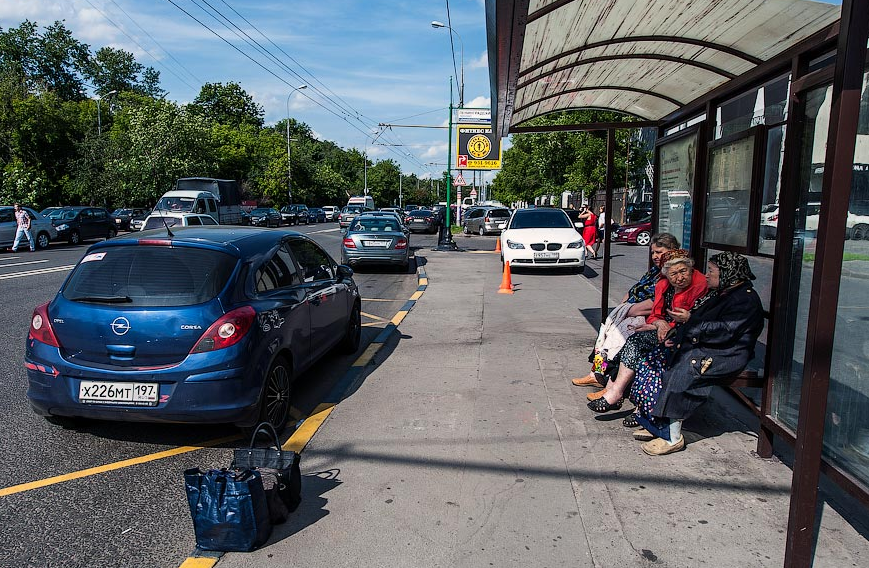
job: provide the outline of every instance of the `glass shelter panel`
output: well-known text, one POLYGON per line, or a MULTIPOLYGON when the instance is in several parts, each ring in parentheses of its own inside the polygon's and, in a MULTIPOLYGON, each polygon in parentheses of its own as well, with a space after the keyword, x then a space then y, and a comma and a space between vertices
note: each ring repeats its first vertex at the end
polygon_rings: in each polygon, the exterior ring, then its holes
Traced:
POLYGON ((804 122, 805 126, 801 142, 798 182, 798 204, 795 212, 794 239, 791 259, 785 261, 789 269, 789 277, 786 289, 779 292, 785 303, 782 320, 777 323, 777 334, 785 347, 781 354, 782 359, 776 367, 780 370, 776 378, 772 409, 773 416, 783 424, 796 432, 801 388, 804 371, 808 315, 813 276, 821 186, 829 122, 832 86, 825 86, 810 91, 805 95, 804 122))
POLYGON ((711 148, 709 158, 706 215, 704 226, 704 238, 706 242, 746 248, 748 244, 748 229, 755 142, 755 136, 751 135, 711 148))
MULTIPOLYGON (((824 452, 834 462, 865 484, 869 486, 869 288, 865 279, 869 274, 869 235, 854 237, 855 208, 865 214, 868 187, 867 172, 869 168, 869 104, 861 104, 852 180, 849 211, 840 285, 834 345, 832 356, 827 418, 824 435, 824 452)), ((865 73, 863 84, 863 101, 869 96, 869 73, 865 73)))
POLYGON ((760 214, 760 224, 758 252, 764 255, 774 255, 778 230, 779 200, 781 185, 781 176, 784 152, 785 124, 769 128, 767 132, 760 214))
POLYGON ((657 188, 659 193, 658 208, 658 232, 667 232, 673 234, 682 244, 683 248, 689 249, 691 245, 690 238, 694 190, 694 177, 696 162, 698 136, 696 132, 690 135, 662 144, 659 148, 659 166, 657 170, 657 188))

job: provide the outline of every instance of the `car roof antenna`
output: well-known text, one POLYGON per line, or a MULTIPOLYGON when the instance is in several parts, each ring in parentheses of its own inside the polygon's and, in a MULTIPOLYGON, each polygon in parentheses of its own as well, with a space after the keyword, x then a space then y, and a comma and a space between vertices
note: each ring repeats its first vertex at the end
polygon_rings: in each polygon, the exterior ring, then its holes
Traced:
POLYGON ((159 209, 158 212, 165 227, 169 238, 174 238, 175 235, 172 232, 167 222, 162 209, 159 209))

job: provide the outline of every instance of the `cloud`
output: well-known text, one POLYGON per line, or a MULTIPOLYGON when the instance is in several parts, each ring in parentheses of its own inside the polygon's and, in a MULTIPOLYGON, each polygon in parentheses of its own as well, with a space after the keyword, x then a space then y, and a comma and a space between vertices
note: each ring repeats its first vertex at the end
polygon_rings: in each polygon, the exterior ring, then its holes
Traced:
POLYGON ((466 104, 465 106, 469 108, 490 108, 491 104, 491 97, 478 96, 466 104))
POLYGON ((437 144, 431 145, 423 152, 419 155, 423 159, 435 159, 433 160, 443 159, 447 152, 447 146, 446 142, 441 144, 437 144))
POLYGON ((470 61, 468 67, 470 69, 484 69, 488 68, 488 54, 485 50, 479 57, 470 61))

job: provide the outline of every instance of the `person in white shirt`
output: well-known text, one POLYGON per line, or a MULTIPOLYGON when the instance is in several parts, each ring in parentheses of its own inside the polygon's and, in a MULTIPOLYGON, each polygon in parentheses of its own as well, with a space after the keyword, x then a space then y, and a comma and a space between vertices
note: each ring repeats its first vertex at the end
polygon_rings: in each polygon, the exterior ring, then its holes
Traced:
POLYGON ((22 235, 26 236, 28 240, 31 252, 35 252, 35 244, 30 230, 31 224, 31 220, 27 211, 22 208, 18 203, 14 203, 14 212, 17 223, 17 229, 12 248, 12 252, 16 252, 21 241, 22 235))

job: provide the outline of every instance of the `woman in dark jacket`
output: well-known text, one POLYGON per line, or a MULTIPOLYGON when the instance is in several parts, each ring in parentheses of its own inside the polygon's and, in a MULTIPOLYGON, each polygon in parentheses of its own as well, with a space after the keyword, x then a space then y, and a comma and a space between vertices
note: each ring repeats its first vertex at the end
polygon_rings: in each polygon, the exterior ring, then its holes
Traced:
POLYGON ((755 343, 764 326, 763 305, 749 282, 755 278, 745 257, 735 253, 723 252, 710 257, 706 277, 711 296, 692 312, 687 322, 679 328, 671 342, 674 349, 668 367, 662 377, 662 387, 651 416, 637 419, 646 429, 634 434, 639 439, 644 435, 656 437, 642 445, 643 450, 650 455, 663 455, 683 449, 685 444, 681 431, 681 422, 693 413, 709 396, 715 379, 731 376, 742 371, 754 355, 755 343))

